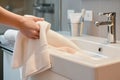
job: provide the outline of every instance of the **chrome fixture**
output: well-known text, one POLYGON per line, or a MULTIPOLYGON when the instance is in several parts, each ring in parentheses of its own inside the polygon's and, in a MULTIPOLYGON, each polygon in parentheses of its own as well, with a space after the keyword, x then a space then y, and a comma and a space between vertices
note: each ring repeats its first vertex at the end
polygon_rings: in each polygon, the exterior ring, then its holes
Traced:
POLYGON ((112 43, 116 43, 116 13, 114 12, 110 12, 106 13, 99 13, 100 16, 104 15, 107 16, 107 21, 99 21, 95 22, 95 24, 97 27, 101 25, 107 25, 108 27, 108 42, 112 43))
POLYGON ((8 5, 4 7, 6 8, 4 9, 10 10, 8 11, 13 11, 13 10, 12 6, 8 5))
POLYGON ((54 13, 54 4, 52 3, 45 3, 45 0, 42 1, 42 3, 39 2, 39 0, 37 0, 33 5, 34 8, 38 11, 42 13, 54 13))
POLYGON ((40 11, 38 12, 47 13, 54 13, 54 4, 50 4, 44 3, 46 4, 40 4, 36 6, 34 6, 36 10, 40 11))

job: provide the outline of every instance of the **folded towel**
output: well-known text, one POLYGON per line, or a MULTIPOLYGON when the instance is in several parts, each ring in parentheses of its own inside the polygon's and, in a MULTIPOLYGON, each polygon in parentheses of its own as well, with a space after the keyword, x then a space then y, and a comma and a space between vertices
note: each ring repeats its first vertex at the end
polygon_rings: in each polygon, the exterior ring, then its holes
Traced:
POLYGON ((0 35, 0 40, 1 44, 2 44, 7 47, 11 49, 13 49, 14 44, 15 42, 15 38, 17 34, 18 31, 17 30, 9 29, 8 30, 7 29, 3 35, 0 35))
POLYGON ((10 42, 15 42, 15 39, 17 35, 18 31, 18 30, 17 30, 10 29, 6 30, 4 34, 4 38, 10 42))
POLYGON ((49 54, 57 52, 62 53, 75 53, 76 50, 79 50, 79 48, 72 42, 66 38, 59 34, 51 30, 50 29, 50 25, 51 27, 50 23, 49 23, 45 21, 41 21, 36 23, 39 25, 40 25, 40 39, 34 40, 30 39, 26 37, 20 32, 18 34, 16 38, 15 46, 14 47, 13 64, 13 68, 17 68, 22 67, 23 80, 27 80, 27 78, 36 74, 44 71, 50 68, 51 68, 50 60, 49 55, 49 54))

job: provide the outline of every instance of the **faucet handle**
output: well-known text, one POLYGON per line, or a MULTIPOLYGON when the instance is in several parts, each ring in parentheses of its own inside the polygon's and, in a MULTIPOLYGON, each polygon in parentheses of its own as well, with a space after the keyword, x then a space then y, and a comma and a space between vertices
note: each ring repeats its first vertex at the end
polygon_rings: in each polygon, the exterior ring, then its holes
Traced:
POLYGON ((102 12, 97 14, 100 16, 105 15, 108 17, 110 17, 116 13, 114 12, 110 12, 102 13, 102 12))
POLYGON ((107 15, 111 13, 105 13, 101 12, 97 14, 101 16, 103 15, 107 15))
POLYGON ((110 13, 98 13, 99 16, 106 15, 104 16, 110 17, 112 13, 108 12, 110 13))

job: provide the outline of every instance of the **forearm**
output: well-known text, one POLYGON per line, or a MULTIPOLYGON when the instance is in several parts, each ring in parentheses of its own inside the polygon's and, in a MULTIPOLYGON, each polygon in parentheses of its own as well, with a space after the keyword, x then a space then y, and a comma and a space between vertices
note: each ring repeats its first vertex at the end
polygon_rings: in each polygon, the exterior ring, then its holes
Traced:
POLYGON ((10 26, 15 28, 21 31, 24 35, 28 37, 28 38, 37 39, 39 38, 39 34, 40 26, 35 23, 38 21, 43 21, 44 19, 33 16, 25 17, 26 16, 21 16, 6 10, 0 6, 0 23, 7 24, 5 25, 10 25, 10 26))
POLYGON ((18 15, 4 9, 0 6, 0 23, 6 24, 16 28, 19 29, 19 28, 18 24, 19 26, 21 21, 22 23, 23 17, 19 15, 18 15))

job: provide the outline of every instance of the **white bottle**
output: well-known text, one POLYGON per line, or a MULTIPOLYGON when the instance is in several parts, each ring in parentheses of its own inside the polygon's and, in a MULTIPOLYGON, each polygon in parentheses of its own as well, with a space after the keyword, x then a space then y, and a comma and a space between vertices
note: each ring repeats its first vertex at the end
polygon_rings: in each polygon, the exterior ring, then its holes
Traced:
POLYGON ((80 36, 80 25, 81 27, 80 23, 81 13, 72 13, 70 14, 70 18, 71 30, 71 35, 74 36, 80 36))

